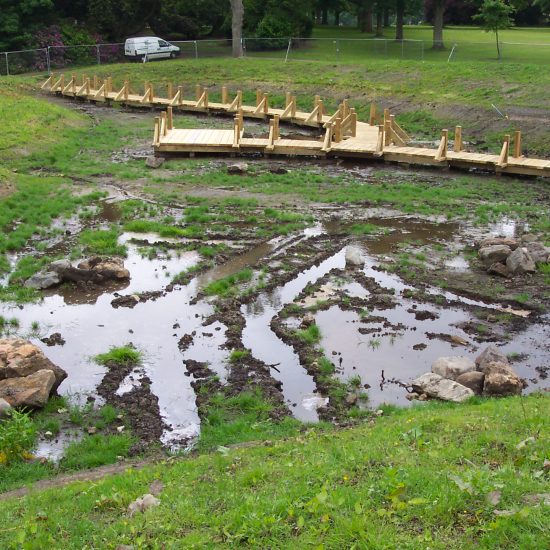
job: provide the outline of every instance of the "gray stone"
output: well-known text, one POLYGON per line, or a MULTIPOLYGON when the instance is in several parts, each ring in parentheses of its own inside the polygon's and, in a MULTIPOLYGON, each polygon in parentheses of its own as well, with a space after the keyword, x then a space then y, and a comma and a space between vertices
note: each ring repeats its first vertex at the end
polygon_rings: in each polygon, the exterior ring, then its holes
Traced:
POLYGON ((28 376, 6 379, 0 381, 0 397, 7 401, 14 408, 20 407, 41 408, 46 405, 55 382, 55 376, 52 371, 43 369, 36 372, 28 376))
POLYGON ((93 257, 80 262, 77 267, 67 271, 62 274, 63 277, 67 276, 74 280, 76 270, 87 280, 121 280, 130 278, 130 272, 124 266, 124 261, 120 258, 115 257, 111 258, 93 257))
POLYGON ((475 361, 476 369, 484 374, 486 368, 489 363, 496 362, 500 362, 508 365, 509 363, 507 356, 494 346, 488 346, 476 357, 475 361))
POLYGON ((470 389, 454 381, 442 377, 435 373, 426 373, 412 381, 413 391, 422 394, 426 394, 430 397, 439 399, 445 401, 460 403, 475 395, 474 392, 470 389))
POLYGON ((487 271, 489 274, 496 275, 506 278, 510 278, 510 273, 507 267, 504 263, 493 263, 488 269, 487 271))
POLYGON ((480 241, 478 248, 480 249, 483 248, 495 245, 503 245, 510 246, 511 250, 515 250, 519 245, 518 241, 515 239, 507 237, 499 237, 489 236, 480 241))
POLYGON ((10 404, 4 399, 0 397, 0 419, 7 415, 8 413, 12 408, 10 404))
POLYGON ((71 268, 72 266, 71 262, 69 260, 65 259, 61 259, 53 262, 49 265, 49 270, 57 273, 60 271, 71 268))
POLYGON ((363 266, 365 261, 362 254, 361 250, 355 246, 346 246, 345 261, 347 266, 363 266))
POLYGON ((521 238, 521 243, 524 245, 531 242, 535 242, 538 240, 537 236, 536 236, 532 234, 523 234, 521 238))
POLYGON ((51 271, 46 272, 41 272, 35 274, 25 281, 24 286, 28 288, 41 289, 46 289, 58 285, 62 282, 61 278, 58 273, 51 271))
POLYGON ((149 156, 146 159, 146 166, 149 168, 156 169, 160 167, 161 167, 165 160, 163 157, 149 156))
POLYGON ((48 370, 54 373, 55 379, 53 390, 56 390, 63 380, 67 377, 67 373, 48 359, 44 354, 41 349, 30 342, 19 338, 8 338, 6 339, 0 339, 0 380, 22 377, 26 377, 41 370, 48 370))
POLYGON ((509 246, 505 245, 493 245, 481 248, 480 247, 478 254, 480 259, 486 267, 488 267, 495 263, 507 261, 506 260, 512 251, 512 250, 509 246))
POLYGON ((249 167, 247 163, 241 162, 243 163, 237 163, 230 165, 228 165, 227 169, 227 173, 233 175, 240 175, 244 174, 248 172, 249 167))
POLYGON ((431 371, 436 374, 449 379, 454 380, 462 374, 476 370, 475 363, 470 359, 466 357, 456 356, 452 356, 450 357, 440 357, 432 364, 431 371))
POLYGON ((527 248, 519 247, 510 254, 506 260, 506 265, 509 271, 514 274, 532 273, 536 271, 536 265, 527 248))
POLYGON ((483 391, 484 395, 495 396, 500 396, 517 395, 521 394, 523 387, 523 381, 513 370, 508 364, 500 362, 491 362, 486 366, 485 371, 484 386, 483 391))
POLYGON ((531 242, 526 245, 527 249, 532 258, 535 263, 547 263, 550 259, 550 249, 539 242, 531 242))
POLYGON ((483 391, 485 375, 481 372, 477 371, 472 371, 460 375, 456 378, 456 382, 464 386, 469 388, 477 395, 481 395, 483 391))

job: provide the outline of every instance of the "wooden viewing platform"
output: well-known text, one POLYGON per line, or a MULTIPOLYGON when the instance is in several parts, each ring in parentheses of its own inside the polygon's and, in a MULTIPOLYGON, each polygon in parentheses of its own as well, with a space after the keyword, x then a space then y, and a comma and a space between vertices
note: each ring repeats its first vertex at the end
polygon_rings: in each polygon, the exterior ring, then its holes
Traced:
POLYGON ((376 107, 371 105, 369 122, 358 121, 356 112, 345 100, 332 115, 327 114, 322 99, 316 95, 310 112, 298 111, 295 96, 287 92, 284 109, 269 106, 269 95, 257 90, 255 105, 243 105, 242 91, 237 91, 235 97, 230 97, 226 86, 221 88, 221 102, 209 101, 209 89, 196 85, 194 100, 185 99, 182 86, 167 85, 166 97, 155 96, 153 84, 146 83, 142 94, 131 93, 129 82, 125 81, 121 89, 114 90, 111 78, 101 80, 84 76, 78 81, 74 75, 67 81, 63 75, 56 76, 52 74, 40 88, 49 92, 92 101, 117 102, 133 106, 167 108, 155 120, 153 147, 157 153, 213 153, 236 154, 259 153, 267 155, 367 158, 399 163, 470 169, 474 168, 503 173, 550 177, 550 160, 527 158, 522 155, 521 132, 516 131, 512 141, 510 135, 506 135, 499 155, 470 152, 463 150, 461 125, 455 127, 452 148, 449 147, 449 130, 443 129, 438 149, 408 145, 410 138, 386 108, 383 117, 377 116, 376 107), (234 117, 232 127, 225 129, 176 129, 173 123, 173 110, 193 112, 227 114, 234 117), (297 125, 318 128, 323 135, 317 139, 288 139, 280 136, 280 122, 289 122, 297 125), (245 137, 244 118, 269 120, 269 136, 264 138, 245 137))

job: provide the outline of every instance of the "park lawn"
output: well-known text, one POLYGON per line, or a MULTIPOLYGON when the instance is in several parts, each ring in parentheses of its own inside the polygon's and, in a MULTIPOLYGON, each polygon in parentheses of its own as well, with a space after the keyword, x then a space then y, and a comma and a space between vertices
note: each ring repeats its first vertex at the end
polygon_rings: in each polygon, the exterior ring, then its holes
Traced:
POLYGON ((387 409, 383 417, 348 430, 305 429, 301 436, 232 448, 221 447, 215 453, 168 461, 94 482, 83 482, 60 488, 31 492, 26 498, 3 501, 0 519, 0 547, 5 548, 110 548, 127 543, 135 548, 190 547, 232 547, 239 545, 267 548, 421 548, 442 549, 491 548, 549 548, 550 507, 531 496, 550 492, 548 473, 542 463, 550 456, 549 397, 540 394, 499 400, 477 400, 461 405, 432 403, 407 409, 387 409), (159 507, 131 517, 126 512, 129 503, 146 493, 154 479, 164 484, 159 507))

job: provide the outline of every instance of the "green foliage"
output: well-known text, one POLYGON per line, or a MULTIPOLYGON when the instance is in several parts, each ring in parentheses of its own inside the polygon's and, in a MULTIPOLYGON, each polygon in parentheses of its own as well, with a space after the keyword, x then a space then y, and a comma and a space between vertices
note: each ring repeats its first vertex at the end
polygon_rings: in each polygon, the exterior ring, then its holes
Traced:
POLYGON ((62 463, 63 468, 69 470, 91 468, 107 464, 111 464, 117 462, 119 456, 127 456, 131 447, 135 440, 131 434, 125 433, 120 434, 113 434, 107 435, 97 434, 89 436, 85 436, 82 440, 71 443, 67 448, 62 463))
POLYGON ((116 256, 121 256, 125 257, 127 254, 127 249, 125 245, 118 244, 119 233, 117 229, 103 230, 94 230, 88 229, 81 232, 79 236, 79 242, 84 246, 87 253, 96 254, 116 256))
POLYGON ((307 329, 303 330, 298 330, 296 334, 298 338, 307 344, 311 345, 317 343, 321 340, 321 332, 319 328, 316 324, 311 324, 307 329))
POLYGON ((514 24, 510 16, 515 12, 515 8, 502 0, 484 0, 484 1, 480 8, 479 14, 475 15, 474 19, 480 21, 485 31, 495 33, 496 42, 498 57, 500 59, 501 55, 498 35, 499 31, 510 27, 514 24))
POLYGON ((120 347, 112 347, 108 352, 94 356, 94 360, 99 364, 104 365, 112 364, 121 365, 136 365, 140 363, 142 356, 141 352, 129 346, 124 346, 120 347))
POLYGON ((254 272, 250 269, 244 269, 234 274, 224 278, 214 281, 206 286, 203 291, 207 295, 215 295, 225 297, 237 293, 237 285, 251 281, 254 272))
POLYGON ((249 354, 248 350, 233 350, 230 355, 229 360, 232 363, 236 363, 242 359, 248 356, 249 354))
POLYGON ((6 418, 0 421, 0 465, 2 462, 9 464, 14 461, 21 460, 32 451, 36 443, 36 429, 29 413, 10 409, 6 418))

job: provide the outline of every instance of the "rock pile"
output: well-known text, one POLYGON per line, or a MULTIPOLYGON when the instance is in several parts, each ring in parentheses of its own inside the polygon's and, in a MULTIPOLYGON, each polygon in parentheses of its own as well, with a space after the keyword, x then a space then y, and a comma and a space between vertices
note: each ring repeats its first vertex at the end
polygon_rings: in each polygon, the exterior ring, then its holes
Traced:
POLYGON ((485 238, 478 243, 478 257, 487 269, 488 273, 498 275, 504 277, 509 277, 526 273, 534 273, 537 268, 537 264, 542 264, 550 262, 550 248, 539 242, 535 236, 526 233, 520 240, 507 237, 489 237, 485 238))
POLYGON ((124 261, 120 258, 109 258, 94 257, 81 261, 75 268, 69 260, 59 260, 50 264, 47 269, 35 274, 24 283, 26 287, 38 289, 44 289, 59 285, 64 282, 84 282, 101 283, 111 280, 122 280, 130 278, 130 273, 124 266, 124 261))
POLYGON ((525 385, 524 381, 513 371, 506 356, 494 346, 489 346, 473 361, 466 357, 441 357, 432 364, 431 372, 424 374, 412 381, 413 392, 408 395, 409 400, 416 399, 424 400, 432 398, 460 403, 474 395, 497 396, 519 395, 525 385))
POLYGON ((0 339, 0 406, 4 400, 11 407, 20 407, 41 408, 46 404, 51 394, 55 392, 63 380, 67 377, 67 373, 48 359, 38 347, 25 340, 17 338, 0 339))

